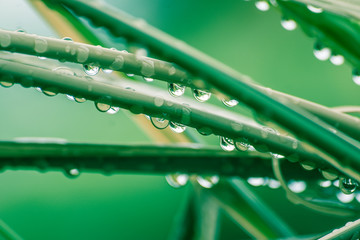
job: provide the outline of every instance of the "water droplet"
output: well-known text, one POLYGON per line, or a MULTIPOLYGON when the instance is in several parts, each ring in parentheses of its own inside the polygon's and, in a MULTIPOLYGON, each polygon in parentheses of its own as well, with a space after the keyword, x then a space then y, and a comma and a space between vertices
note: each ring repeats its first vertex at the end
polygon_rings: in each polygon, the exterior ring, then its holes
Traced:
POLYGON ((69 41, 73 41, 72 38, 68 37, 63 37, 62 40, 69 41))
POLYGON ((197 176, 196 179, 200 186, 204 187, 205 188, 209 188, 207 189, 211 188, 219 182, 219 176, 215 175, 213 176, 197 176))
POLYGON ((230 100, 223 99, 222 101, 224 105, 228 107, 232 107, 236 106, 239 102, 238 101, 234 99, 230 100))
POLYGON ((79 103, 83 103, 87 100, 85 98, 77 97, 74 98, 75 97, 73 97, 75 101, 79 103))
POLYGON ((220 144, 221 148, 225 151, 233 151, 235 149, 234 142, 232 139, 224 137, 220 137, 220 144))
POLYGON ((48 47, 47 41, 46 40, 41 38, 37 38, 36 40, 35 38, 35 43, 34 48, 35 52, 39 53, 43 53, 47 51, 48 47))
POLYGON ((142 78, 147 82, 152 82, 155 80, 153 78, 145 77, 142 78))
POLYGON ((186 174, 178 173, 174 173, 176 174, 170 174, 165 176, 165 178, 168 184, 173 187, 176 188, 178 188, 184 186, 188 182, 189 176, 186 174))
POLYGON ((212 132, 211 128, 206 127, 202 127, 200 128, 199 128, 196 130, 200 133, 199 134, 206 136, 208 136, 212 134, 212 132))
POLYGON ((344 62, 344 57, 341 55, 332 55, 330 58, 330 62, 333 64, 339 66, 337 65, 342 65, 344 62))
POLYGON ((211 93, 203 90, 195 89, 193 90, 193 94, 196 100, 198 100, 200 102, 204 102, 210 99, 211 95, 211 93))
POLYGON ((11 42, 11 36, 8 34, 1 34, 0 37, 0 43, 1 47, 5 47, 3 48, 10 46, 11 42))
POLYGON ((186 130, 186 126, 183 125, 178 123, 172 122, 170 122, 169 125, 170 129, 176 133, 181 133, 185 131, 186 130))
POLYGON ((73 76, 75 75, 74 70, 73 72, 70 68, 66 67, 58 67, 52 70, 53 71, 57 74, 66 75, 73 76))
POLYGON ((280 182, 274 179, 269 179, 268 184, 268 186, 272 189, 277 189, 281 186, 280 182))
POLYGON ((339 184, 339 179, 336 180, 332 182, 333 186, 338 187, 339 189, 340 182, 339 184))
POLYGON ((107 74, 109 74, 113 72, 113 70, 109 69, 102 69, 103 72, 107 74))
POLYGON ((151 122, 155 128, 160 129, 165 129, 169 124, 169 120, 162 118, 154 117, 152 117, 150 118, 151 122))
POLYGON ((131 73, 129 73, 125 74, 129 77, 133 77, 135 75, 131 73))
POLYGON ((177 97, 182 96, 185 92, 186 87, 179 84, 174 83, 170 83, 169 85, 168 83, 168 90, 171 96, 177 97))
POLYGON ((158 96, 157 95, 154 99, 154 102, 155 106, 159 107, 163 106, 165 101, 164 100, 162 97, 158 96))
POLYGON ((235 147, 238 151, 242 151, 243 152, 248 150, 249 148, 249 144, 242 142, 235 142, 235 147))
POLYGON ((296 193, 300 193, 304 191, 305 191, 306 187, 306 182, 302 181, 300 181, 290 180, 288 184, 288 188, 293 192, 296 193))
POLYGON ((80 173, 79 169, 75 168, 73 168, 65 170, 65 175, 69 178, 75 178, 79 176, 80 174, 80 173))
POLYGON ((94 66, 90 64, 86 64, 84 65, 83 66, 84 72, 88 75, 92 76, 96 75, 99 71, 100 68, 98 66, 94 66))
POLYGON ((324 47, 319 43, 315 43, 314 49, 313 51, 314 55, 318 60, 323 61, 328 60, 331 55, 331 50, 328 48, 324 47))
MULTIPOLYGON (((111 70, 121 70, 123 68, 125 61, 124 57, 121 55, 119 55, 115 57, 113 62, 112 63, 109 67, 111 70)), ((128 73, 127 75, 129 76, 128 73)))
POLYGON ((77 60, 79 63, 83 63, 88 60, 89 54, 89 49, 87 47, 81 46, 77 49, 77 60))
POLYGON ((353 194, 345 194, 342 192, 338 192, 336 195, 336 196, 340 202, 341 201, 343 203, 348 203, 352 202, 355 197, 355 195, 353 194))
POLYGON ((0 78, 0 85, 6 88, 8 88, 14 85, 15 80, 14 79, 12 76, 13 75, 5 75, 1 77, 0 78))
POLYGON ((250 185, 255 187, 264 186, 266 183, 267 182, 265 178, 259 177, 251 177, 247 179, 248 184, 250 184, 250 185))
POLYGON ((117 107, 112 107, 107 111, 106 112, 106 113, 111 114, 116 114, 119 110, 121 108, 117 107))
POLYGON ((257 1, 255 4, 256 8, 261 11, 268 11, 270 7, 269 3, 266 1, 257 1))
POLYGON ((110 110, 111 106, 108 104, 100 102, 95 102, 95 105, 98 111, 102 112, 106 112, 110 110))
POLYGON ((337 179, 338 177, 337 173, 334 170, 330 169, 324 169, 326 170, 321 170, 321 172, 324 178, 328 180, 332 180, 330 181, 337 179))
POLYGON ((148 59, 144 58, 146 59, 142 59, 142 61, 141 74, 146 77, 150 77, 154 75, 155 74, 155 70, 154 63, 152 60, 148 59))
POLYGON ((314 162, 306 161, 304 161, 300 163, 302 167, 306 170, 310 171, 315 169, 316 165, 314 162))
POLYGON ((319 181, 319 186, 324 187, 322 188, 327 188, 331 186, 332 184, 333 183, 329 180, 325 180, 323 181, 319 181))
POLYGON ((349 194, 353 193, 356 189, 357 187, 357 183, 353 180, 349 178, 340 178, 339 185, 340 190, 345 194, 349 194))
POLYGON ((58 94, 57 91, 53 90, 47 90, 43 89, 42 91, 44 95, 52 97, 52 96, 56 96, 58 94))
POLYGON ((297 24, 294 20, 290 19, 282 19, 281 22, 282 27, 286 30, 291 31, 295 30, 297 28, 297 24))
POLYGON ((18 29, 14 32, 25 33, 27 32, 23 29, 18 29))
POLYGON ((353 73, 352 78, 355 84, 360 85, 360 71, 358 69, 354 69, 352 75, 353 73))
POLYGON ((307 7, 311 12, 316 13, 322 13, 323 11, 323 9, 319 7, 316 7, 312 5, 307 5, 307 7))

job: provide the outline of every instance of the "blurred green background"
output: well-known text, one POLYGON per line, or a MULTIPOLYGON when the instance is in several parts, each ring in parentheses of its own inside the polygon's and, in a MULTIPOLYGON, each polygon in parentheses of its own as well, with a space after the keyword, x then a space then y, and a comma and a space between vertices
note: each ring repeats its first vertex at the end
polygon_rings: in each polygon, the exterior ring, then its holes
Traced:
MULTIPOLYGON (((267 12, 261 12, 256 9, 253 2, 233 0, 215 1, 193 0, 107 0, 107 2, 137 17, 144 18, 147 22, 180 39, 252 78, 263 85, 331 107, 335 106, 360 104, 359 89, 351 80, 351 67, 347 65, 335 66, 328 61, 320 62, 312 54, 314 39, 310 39, 299 29, 289 33, 280 26, 281 13, 274 9, 267 12)), ((183 205, 190 190, 188 186, 181 189, 174 189, 168 186, 163 176, 125 175, 104 176, 96 173, 82 173, 79 178, 73 180, 67 178, 60 172, 39 173, 35 171, 7 170, 0 174, 0 218, 26 239, 166 239, 170 232, 173 220, 183 205)), ((0 88, 0 140, 9 140, 19 137, 54 137, 79 142, 133 144, 140 143, 151 143, 151 141, 131 119, 130 113, 125 111, 116 115, 103 114, 97 111, 92 103, 76 104, 68 100, 64 96, 46 97, 33 89, 26 89, 19 86, 15 86, 9 89, 0 88)), ((253 189, 261 197, 300 234, 308 234, 326 230, 344 223, 346 219, 325 216, 292 204, 287 201, 282 190, 270 190, 265 187, 253 189)), ((23 0, 6 1, 2 0, 0 4, 0 27, 9 30, 23 29, 30 33, 56 37, 56 34, 27 1, 23 0)), ((239 239, 247 237, 230 220, 224 217, 220 235, 222 239, 239 239)), ((213 136, 208 142, 217 142, 217 138, 213 136)))

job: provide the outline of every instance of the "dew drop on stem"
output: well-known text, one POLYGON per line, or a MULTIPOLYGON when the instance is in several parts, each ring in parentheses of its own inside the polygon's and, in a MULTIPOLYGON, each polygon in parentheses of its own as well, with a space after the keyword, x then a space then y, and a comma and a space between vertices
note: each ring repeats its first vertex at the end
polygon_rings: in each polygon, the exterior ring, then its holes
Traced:
POLYGON ((331 50, 328 48, 324 47, 319 43, 315 43, 313 52, 315 57, 319 60, 322 61, 328 60, 331 55, 331 50))
POLYGON ((343 56, 341 55, 332 55, 330 58, 330 62, 335 65, 338 66, 343 64, 345 60, 343 56))
POLYGON ((232 139, 224 137, 220 137, 220 147, 225 151, 233 151, 235 148, 234 141, 232 139))
POLYGON ((350 178, 340 178, 339 183, 339 187, 341 191, 345 194, 349 194, 354 193, 357 187, 357 183, 353 180, 350 178))
POLYGON ((234 107, 234 106, 238 105, 238 101, 234 99, 229 100, 223 99, 222 101, 225 106, 230 107, 234 107))
POLYGON ((300 193, 305 191, 307 186, 306 183, 307 182, 301 181, 290 180, 287 185, 288 185, 288 187, 292 192, 296 193, 300 193))
POLYGON ((175 188, 179 188, 183 186, 188 182, 189 176, 186 174, 179 173, 175 173, 173 174, 169 174, 165 176, 165 178, 167 182, 170 186, 175 188))
POLYGON ((77 178, 80 174, 80 173, 79 169, 75 168, 70 168, 72 169, 66 169, 65 171, 65 175, 69 178, 77 178))
POLYGON ((193 94, 196 100, 200 102, 204 102, 210 99, 211 95, 211 93, 204 90, 196 89, 194 89, 193 92, 193 94))
POLYGON ((106 111, 106 113, 111 114, 116 114, 119 110, 121 108, 117 107, 111 107, 110 109, 106 111))
POLYGON ((182 96, 185 92, 185 89, 186 87, 179 84, 173 83, 169 83, 168 86, 168 90, 171 96, 176 97, 182 96))
POLYGON ((285 19, 285 18, 281 20, 281 24, 284 29, 290 31, 292 31, 296 29, 297 28, 297 24, 294 20, 290 19, 285 19))
POLYGON ((169 124, 169 120, 162 118, 154 117, 150 117, 151 122, 155 128, 160 129, 165 129, 169 124))
POLYGON ((334 180, 338 178, 338 177, 337 173, 333 170, 329 169, 323 169, 325 170, 321 170, 321 173, 325 179, 333 181, 331 180, 334 180))
POLYGON ((261 11, 268 11, 270 7, 269 3, 266 1, 257 1, 255 4, 256 8, 261 11))
POLYGON ((203 187, 204 188, 211 188, 218 183, 220 179, 219 176, 215 175, 211 176, 197 176, 196 179, 199 185, 203 187))
POLYGON ((109 104, 100 102, 95 102, 95 105, 98 111, 103 112, 107 112, 111 107, 109 104))
POLYGON ((316 7, 312 5, 307 5, 307 7, 311 12, 316 13, 322 13, 323 11, 323 9, 319 7, 316 7))
POLYGON ((87 64, 83 65, 84 72, 88 75, 90 76, 94 76, 95 75, 99 72, 100 68, 97 66, 95 66, 91 64, 87 64))
POLYGON ((352 75, 352 79, 355 84, 360 85, 360 71, 358 69, 354 69, 352 75))

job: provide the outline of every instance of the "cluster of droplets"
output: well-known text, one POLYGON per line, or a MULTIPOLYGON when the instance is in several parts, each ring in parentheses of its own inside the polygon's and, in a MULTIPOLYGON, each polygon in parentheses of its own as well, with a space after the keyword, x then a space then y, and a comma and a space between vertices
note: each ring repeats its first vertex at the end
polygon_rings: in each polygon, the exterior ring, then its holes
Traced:
MULTIPOLYGON (((186 185, 189 179, 189 175, 182 173, 172 173, 174 174, 169 174, 165 176, 165 178, 167 182, 170 186, 174 188, 178 188, 182 187, 186 185)), ((196 182, 202 187, 207 189, 211 188, 218 183, 220 179, 219 176, 215 175, 210 175, 212 176, 196 176, 196 182)))

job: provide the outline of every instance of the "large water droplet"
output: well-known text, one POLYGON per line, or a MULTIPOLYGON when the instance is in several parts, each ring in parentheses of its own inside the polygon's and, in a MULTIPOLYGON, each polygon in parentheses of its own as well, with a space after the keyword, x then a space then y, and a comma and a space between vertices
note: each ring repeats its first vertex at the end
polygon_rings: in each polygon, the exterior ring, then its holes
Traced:
POLYGON ((261 11, 268 11, 270 7, 269 3, 266 1, 257 1, 255 4, 256 8, 261 11))
POLYGON ((43 53, 47 51, 48 47, 47 41, 46 40, 41 38, 37 38, 36 40, 35 38, 35 43, 34 48, 35 52, 39 53, 43 53))
POLYGON ((196 179, 200 186, 204 187, 205 188, 211 188, 219 182, 219 176, 215 175, 213 176, 197 176, 196 179))
POLYGON ((234 99, 230 100, 223 99, 222 101, 224 105, 228 107, 232 107, 236 106, 239 102, 238 101, 234 99))
POLYGON ((185 92, 186 87, 179 84, 174 83, 170 83, 169 85, 168 83, 168 90, 171 96, 177 97, 182 96, 185 92))
POLYGON ((291 31, 295 30, 297 28, 297 24, 294 20, 290 19, 282 19, 281 22, 282 27, 286 30, 291 31))
POLYGON ((84 72, 88 75, 93 76, 97 74, 99 72, 100 68, 98 66, 94 66, 90 64, 86 64, 83 66, 84 72))
POLYGON ((333 64, 339 66, 337 65, 341 65, 343 64, 345 60, 343 56, 341 55, 332 55, 330 58, 330 62, 333 64))
POLYGON ((169 120, 162 118, 154 117, 152 117, 150 118, 151 122, 155 128, 160 129, 165 129, 169 124, 169 120))
POLYGON ((57 74, 66 75, 73 76, 75 75, 74 71, 67 67, 58 67, 52 70, 53 71, 57 74))
POLYGON ((300 181, 290 180, 288 183, 288 187, 292 192, 296 193, 300 193, 304 191, 305 191, 306 187, 306 182, 302 181, 300 181))
POLYGON ((353 193, 356 189, 357 187, 357 183, 353 180, 349 178, 340 178, 339 185, 340 190, 345 194, 349 194, 353 193))
POLYGON ((184 186, 188 182, 189 176, 186 174, 178 173, 174 173, 176 174, 170 174, 165 176, 165 178, 168 184, 173 187, 176 188, 178 188, 184 186))
POLYGON ((100 102, 95 102, 95 105, 98 111, 102 112, 106 112, 110 110, 111 106, 108 104, 100 102))
POLYGON ((314 56, 319 60, 322 61, 328 60, 331 55, 331 50, 329 48, 323 47, 320 43, 316 43, 314 47, 314 51, 313 49, 314 56))
POLYGON ((195 89, 193 90, 193 94, 196 100, 198 100, 200 102, 204 102, 210 99, 211 95, 211 93, 203 90, 195 89))
POLYGON ((220 144, 221 148, 225 151, 233 151, 235 148, 234 141, 232 139, 224 137, 220 137, 220 144))
POLYGON ((358 69, 354 69, 352 75, 353 73, 352 78, 355 84, 360 85, 360 71, 358 69))
POLYGON ((328 180, 332 180, 330 181, 337 179, 338 177, 337 173, 333 170, 329 169, 324 169, 326 170, 321 170, 321 172, 324 178, 328 180))
POLYGON ((106 112, 106 113, 111 114, 116 114, 119 110, 121 108, 117 107, 112 107, 107 111, 106 112))
POLYGON ((170 129, 176 133, 181 133, 185 131, 186 130, 186 126, 178 123, 172 122, 170 122, 169 125, 170 129))
POLYGON ((323 9, 319 7, 316 7, 312 5, 307 5, 307 7, 311 12, 316 13, 322 13, 323 11, 323 9))

